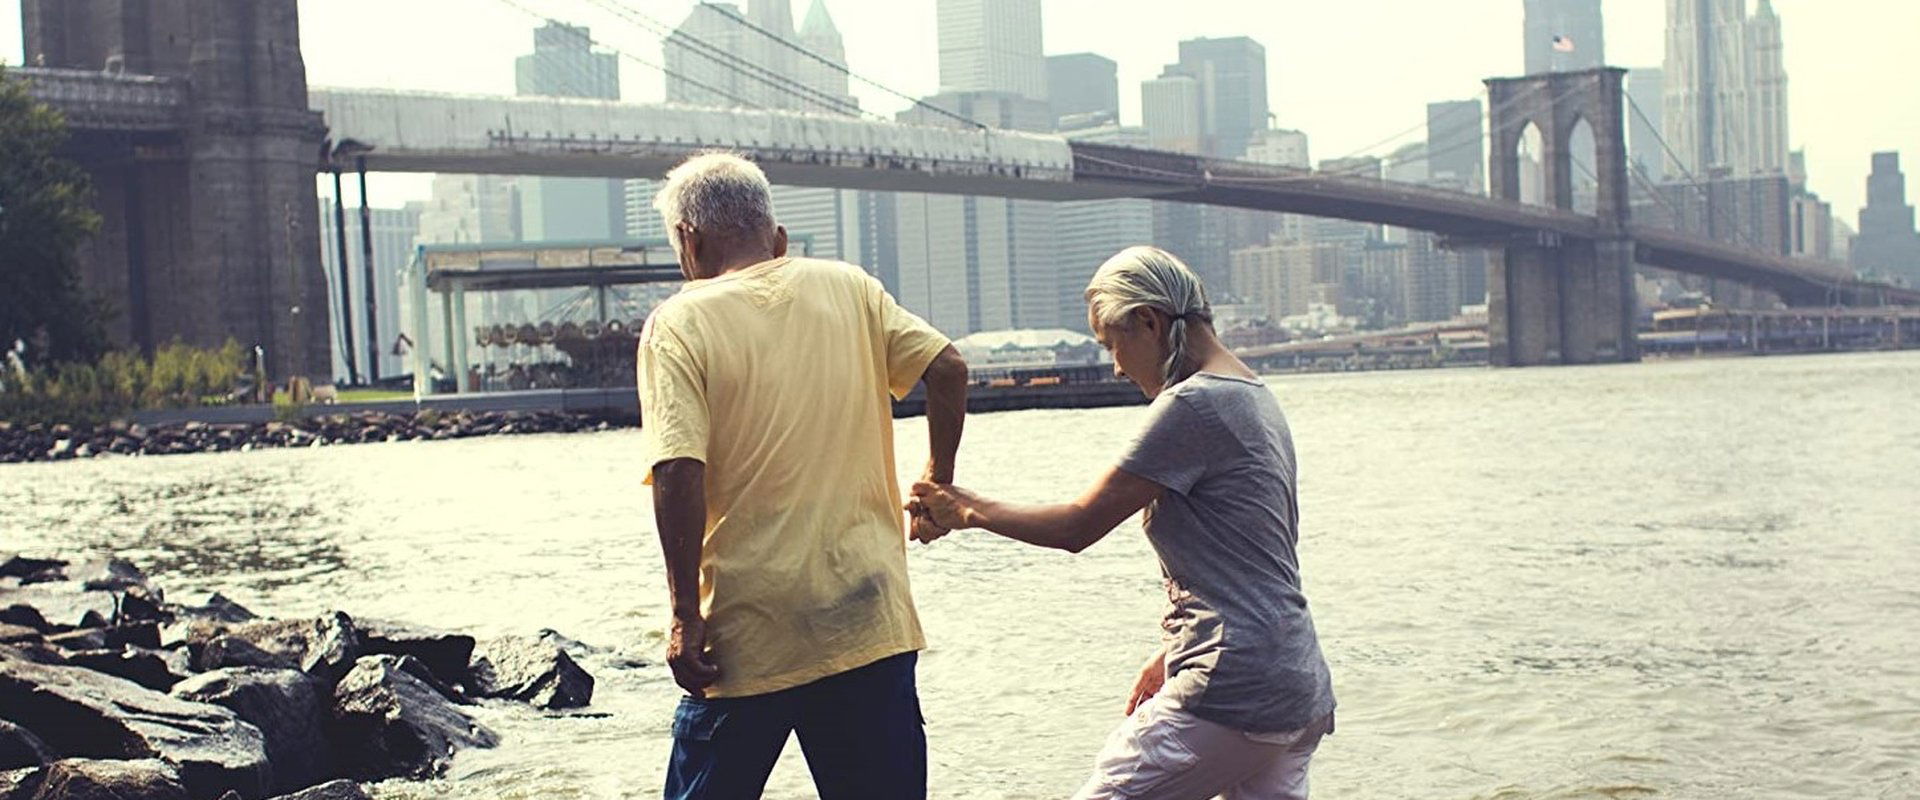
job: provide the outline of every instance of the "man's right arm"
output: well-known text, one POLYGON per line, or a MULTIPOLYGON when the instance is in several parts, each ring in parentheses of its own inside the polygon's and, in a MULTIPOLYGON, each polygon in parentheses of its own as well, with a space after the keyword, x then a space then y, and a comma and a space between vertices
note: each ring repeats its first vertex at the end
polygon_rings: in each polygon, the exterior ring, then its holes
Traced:
POLYGON ((707 519, 705 495, 705 463, 695 459, 677 458, 653 466, 653 499, 657 526, 666 567, 672 618, 667 660, 677 683, 692 695, 702 696, 705 688, 719 678, 718 670, 707 657, 705 623, 701 612, 699 592, 700 561, 707 519))

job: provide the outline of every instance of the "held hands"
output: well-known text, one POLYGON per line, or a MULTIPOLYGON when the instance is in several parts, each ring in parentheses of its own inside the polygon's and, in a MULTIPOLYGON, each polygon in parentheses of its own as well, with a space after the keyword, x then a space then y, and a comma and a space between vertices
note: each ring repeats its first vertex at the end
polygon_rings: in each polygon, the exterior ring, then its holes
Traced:
POLYGON ((952 467, 942 467, 930 461, 919 482, 915 484, 915 496, 903 506, 910 516, 910 538, 923 544, 929 544, 948 534, 955 526, 941 524, 931 515, 918 496, 918 487, 922 485, 949 484, 952 480, 952 467))
POLYGON ((706 650, 706 631, 704 619, 696 616, 689 618, 675 617, 669 634, 667 648, 667 662, 677 684, 694 697, 704 697, 705 689, 717 680, 720 673, 706 650))
POLYGON ((1166 678, 1165 654, 1163 650, 1152 657, 1143 668, 1130 694, 1126 708, 1126 714, 1130 715, 1141 705, 1158 693, 1164 685, 1166 678))
POLYGON ((949 530, 974 527, 978 524, 973 512, 978 497, 968 490, 946 483, 920 481, 912 487, 912 498, 906 506, 917 515, 924 515, 936 525, 949 530))

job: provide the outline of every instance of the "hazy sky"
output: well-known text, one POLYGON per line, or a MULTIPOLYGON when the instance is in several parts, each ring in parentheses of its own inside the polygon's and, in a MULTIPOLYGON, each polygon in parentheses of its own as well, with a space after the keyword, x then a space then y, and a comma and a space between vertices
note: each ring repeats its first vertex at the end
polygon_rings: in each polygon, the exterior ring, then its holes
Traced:
MULTIPOLYGON (((1044 41, 1048 54, 1094 51, 1119 62, 1124 119, 1138 122, 1139 84, 1175 58, 1179 39, 1201 36, 1251 35, 1267 49, 1271 106, 1281 126, 1308 131, 1315 160, 1366 152, 1381 155, 1422 136, 1426 102, 1474 97, 1483 78, 1522 72, 1522 0, 1044 0, 1044 41)), ((1920 59, 1913 38, 1920 29, 1920 3, 1913 0, 1774 0, 1785 27, 1793 147, 1807 149, 1812 187, 1834 204, 1836 216, 1855 222, 1872 151, 1898 149, 1920 185, 1920 59)), ((505 94, 513 91, 513 58, 531 50, 531 29, 538 23, 506 0, 299 0, 304 50, 311 84, 505 94)), ((851 70, 917 97, 938 90, 934 0, 825 0, 845 39, 851 70)), ((1608 62, 1624 67, 1659 66, 1663 57, 1665 0, 1605 0, 1608 62)), ((646 62, 660 63, 660 39, 587 0, 511 0, 548 16, 591 25, 596 39, 646 62)), ((662 97, 662 76, 633 58, 622 58, 622 87, 626 100, 647 101, 662 97)), ((424 198, 427 183, 417 176, 378 176, 371 192, 378 206, 424 198)), ((0 61, 20 61, 19 0, 0 0, 0 61)), ((624 0, 625 6, 674 26, 693 4, 684 0, 624 0)), ((858 82, 853 89, 866 107, 891 115, 905 102, 858 82)), ((811 0, 793 0, 795 20, 803 19, 811 0)))

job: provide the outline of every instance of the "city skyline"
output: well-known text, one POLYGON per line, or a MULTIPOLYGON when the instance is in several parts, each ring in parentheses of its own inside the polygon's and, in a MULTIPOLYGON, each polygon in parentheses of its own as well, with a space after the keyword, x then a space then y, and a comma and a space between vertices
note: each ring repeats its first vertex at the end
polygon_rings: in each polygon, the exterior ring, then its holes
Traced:
MULTIPOLYGON (((1345 156, 1421 122, 1426 103, 1473 96, 1484 78, 1522 71, 1522 0, 1465 0, 1451 4, 1351 3, 1255 12, 1223 0, 1199 0, 1175 9, 1142 0, 1048 0, 1043 4, 1045 53, 1095 52, 1118 62, 1123 121, 1139 122, 1139 85, 1176 59, 1179 40, 1204 36, 1249 35, 1268 49, 1270 100, 1279 127, 1306 130, 1319 157, 1345 156), (1351 71, 1351 82, 1325 80, 1329 67, 1351 71), (1369 61, 1358 56, 1361 42, 1386 56, 1369 61), (1328 31, 1362 31, 1365 36, 1327 36, 1328 31), (1395 24, 1378 25, 1388 4, 1395 24), (1356 92, 1374 102, 1355 103, 1356 92)), ((1773 5, 1787 27, 1786 69, 1793 76, 1792 147, 1806 147, 1812 187, 1848 218, 1865 203, 1864 182, 1874 151, 1920 152, 1920 103, 1859 104, 1854 100, 1860 74, 1920 74, 1920 58, 1909 54, 1903 33, 1920 27, 1920 5, 1885 2, 1816 5, 1809 0, 1781 0, 1773 5)), ((314 85, 367 86, 507 95, 513 90, 512 63, 498 54, 523 52, 536 20, 502 2, 415 0, 402 7, 367 0, 301 1, 301 19, 310 79, 314 85), (460 41, 420 36, 460 18, 460 41), (408 55, 370 58, 367 53, 408 55)), ((850 68, 915 98, 939 90, 934 2, 827 1, 844 36, 850 68)), ((1608 60, 1623 67, 1656 67, 1664 61, 1665 0, 1608 0, 1606 26, 1608 60)), ((587 0, 515 1, 594 29, 596 38, 658 64, 659 41, 587 0)), ((429 196, 430 177, 378 174, 373 181, 373 202, 384 207, 429 196)), ((621 58, 622 93, 639 103, 661 99, 663 80, 658 72, 621 58)), ((20 61, 19 1, 0 0, 0 61, 20 61)), ((905 107, 906 101, 856 81, 851 89, 865 107, 887 116, 905 107)), ((684 17, 692 2, 643 0, 627 6, 670 22, 684 17)), ((1418 133, 1365 152, 1384 157, 1418 133)), ((795 0, 795 19, 803 17, 811 0, 795 0)))

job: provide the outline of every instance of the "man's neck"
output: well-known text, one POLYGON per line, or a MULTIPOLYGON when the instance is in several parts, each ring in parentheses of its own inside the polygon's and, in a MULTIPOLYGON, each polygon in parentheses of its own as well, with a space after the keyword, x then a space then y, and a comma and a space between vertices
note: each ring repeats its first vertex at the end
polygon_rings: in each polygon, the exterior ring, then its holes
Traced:
POLYGON ((724 258, 720 267, 712 273, 714 278, 753 267, 775 258, 771 251, 758 251, 749 253, 731 254, 724 258))

